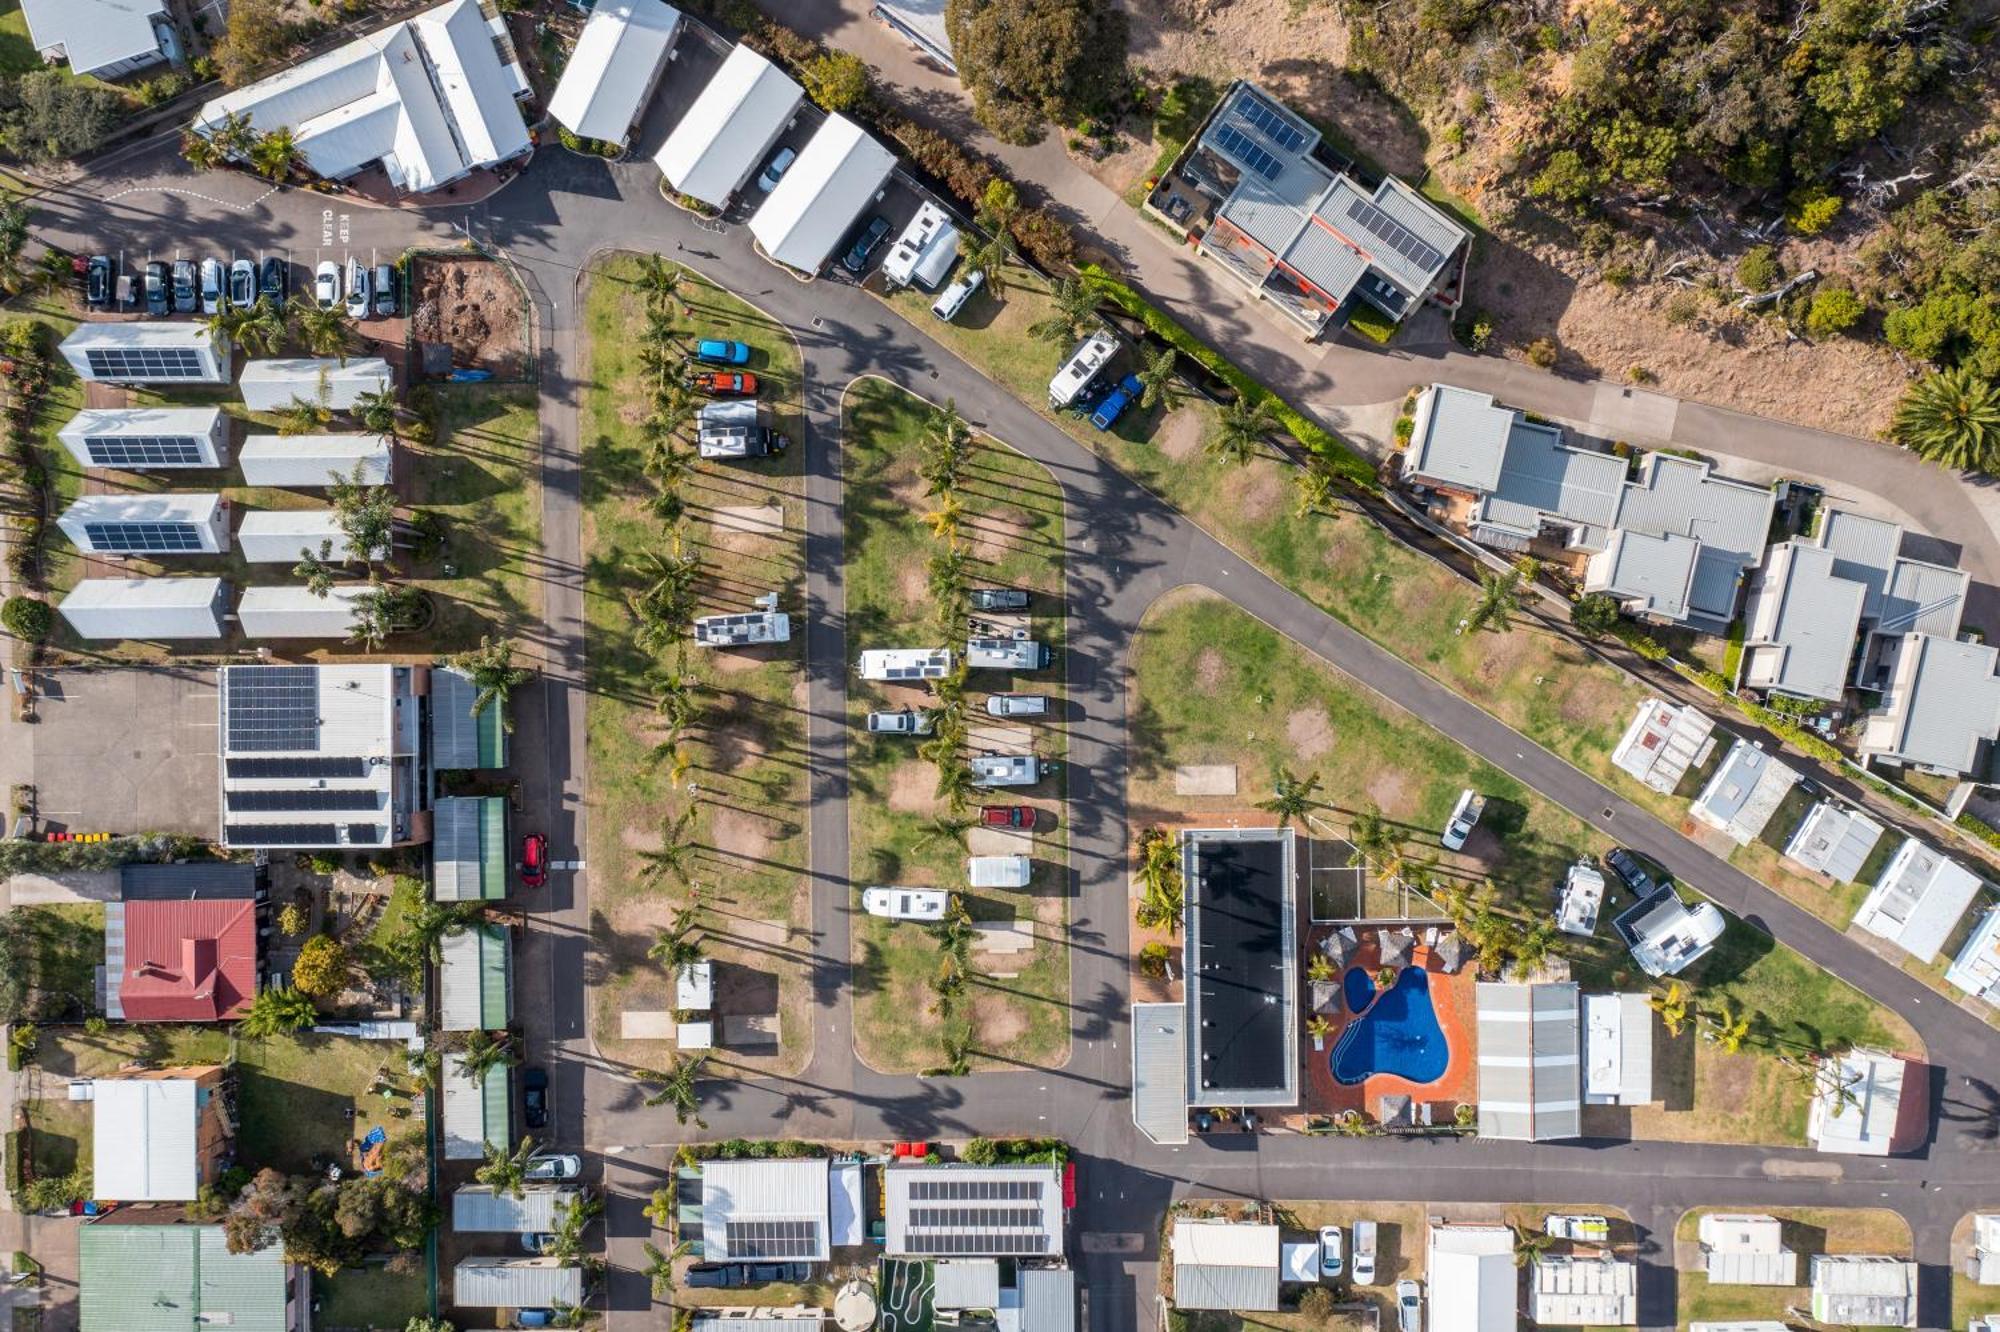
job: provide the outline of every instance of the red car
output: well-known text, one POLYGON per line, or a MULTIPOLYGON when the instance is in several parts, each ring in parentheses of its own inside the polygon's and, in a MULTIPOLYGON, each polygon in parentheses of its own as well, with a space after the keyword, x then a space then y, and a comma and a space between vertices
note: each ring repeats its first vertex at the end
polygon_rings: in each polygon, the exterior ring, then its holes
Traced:
POLYGON ((523 885, 530 888, 538 888, 546 883, 548 864, 548 842, 544 834, 527 834, 523 839, 520 860, 516 868, 523 885))
POLYGON ((1033 829, 1036 824, 1036 809, 1026 806, 982 806, 981 811, 981 822, 988 827, 1021 828, 1033 829))
POLYGON ((737 397, 749 397, 757 395, 760 386, 755 374, 747 372, 723 371, 700 371, 690 378, 690 387, 712 396, 737 397))

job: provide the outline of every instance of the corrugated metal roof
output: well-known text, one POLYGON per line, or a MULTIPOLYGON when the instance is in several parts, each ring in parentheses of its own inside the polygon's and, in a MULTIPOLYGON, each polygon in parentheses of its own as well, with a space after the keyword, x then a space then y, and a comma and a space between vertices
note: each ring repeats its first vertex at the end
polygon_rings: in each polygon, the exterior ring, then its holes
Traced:
POLYGON ((1078 1320, 1075 1271, 1065 1268, 1026 1268, 1019 1271, 1017 1278, 1020 1290, 1020 1332, 1075 1332, 1078 1320))
POLYGON ((641 115, 667 58, 682 20, 679 11, 657 0, 599 0, 581 34, 548 105, 549 113, 578 136, 624 145, 634 121, 641 115))
POLYGON ((463 1073, 459 1056, 447 1055, 442 1081, 443 1117, 443 1154, 447 1160, 483 1160, 487 1143, 504 1148, 511 1147, 510 1113, 510 1071, 503 1066, 489 1071, 481 1084, 463 1073))
POLYGON ((506 930, 493 924, 476 924, 441 939, 442 963, 440 970, 440 1021, 444 1031, 495 1030, 506 1026, 511 1019, 511 952, 506 930))
POLYGON ((430 66, 432 83, 441 93, 456 139, 463 145, 465 166, 474 168, 501 163, 527 151, 533 143, 514 93, 516 85, 500 59, 502 41, 508 36, 505 20, 497 15, 491 24, 477 0, 453 0, 414 17, 412 23, 422 42, 430 66))
POLYGON ((257 988, 258 945, 254 902, 246 898, 195 900, 129 900, 124 903, 123 967, 119 982, 120 1007, 125 1020, 157 1022, 217 1022, 241 1017, 248 1009, 257 988))
POLYGON ((198 1131, 201 1107, 208 1094, 191 1078, 115 1077, 94 1079, 93 1120, 95 1198, 121 1202, 193 1201, 199 1192, 198 1131))
POLYGON ((578 1193, 574 1188, 538 1187, 532 1184, 525 1187, 520 1198, 486 1185, 469 1185, 458 1188, 453 1194, 452 1229, 458 1232, 541 1233, 556 1230, 560 1211, 576 1204, 578 1193))
POLYGON ((1173 1258, 1174 1305, 1181 1308, 1250 1311, 1275 1311, 1278 1307, 1280 1279, 1280 1232, 1277 1226, 1184 1219, 1176 1219, 1170 1239, 1173 1258))
POLYGON ((60 47, 74 75, 86 76, 136 58, 164 59, 154 24, 155 15, 166 23, 166 0, 22 0, 21 7, 33 43, 38 50, 60 47))
POLYGON ((433 767, 440 769, 488 769, 504 767, 507 762, 506 699, 495 699, 476 715, 471 710, 479 691, 469 677, 453 667, 440 667, 431 673, 432 690, 429 711, 433 767))
POLYGON ((1539 1255, 1532 1266, 1530 1285, 1530 1317, 1540 1326, 1582 1325, 1611 1326, 1637 1323, 1636 1264, 1604 1254, 1595 1256, 1555 1255, 1539 1255))
POLYGON ((287 436, 247 435, 238 453, 238 464, 247 485, 325 489, 351 477, 358 464, 363 484, 382 485, 391 481, 392 443, 388 437, 365 434, 287 436))
POLYGON ((750 219, 749 228, 767 257, 805 273, 817 272, 881 189, 897 163, 893 154, 843 115, 830 115, 750 219))
POLYGON ((1151 1140, 1162 1145, 1186 1144, 1188 1137, 1187 1046, 1184 1005, 1176 1003, 1133 1004, 1132 1008, 1133 1076, 1132 1113, 1135 1125, 1151 1140))
POLYGON ((1544 1141, 1581 1135, 1581 1040, 1577 985, 1570 983, 1528 985, 1508 983, 1481 982, 1477 984, 1479 1092, 1479 1128, 1480 1136, 1527 1141, 1544 1141))
POLYGON ((1426 1284, 1431 1304, 1427 1324, 1440 1332, 1514 1332, 1518 1326, 1517 1301, 1519 1274, 1513 1263, 1514 1235, 1506 1226, 1433 1225, 1429 1229, 1427 1239, 1426 1284))
POLYGON ((1593 528, 1609 528, 1625 486, 1626 462, 1610 454, 1581 449, 1565 444, 1560 428, 1529 420, 1516 412, 1508 432, 1497 485, 1482 508, 1484 520, 1503 523, 1531 535, 1547 520, 1556 519, 1593 528))
POLYGON ((1838 576, 1833 552, 1795 541, 1772 547, 1755 581, 1746 610, 1746 682, 1811 698, 1837 702, 1845 691, 1847 672, 1868 594, 1866 585, 1838 576))
POLYGON ((1933 962, 1982 886, 1982 880, 1964 866, 1914 838, 1906 838, 1854 916, 1854 923, 1890 941, 1924 962, 1933 962))
POLYGON ((1000 1277, 998 1260, 988 1259, 943 1259, 934 1264, 934 1308, 954 1310, 997 1309, 1000 1301, 1000 1277))
POLYGON ((126 1225, 102 1220, 77 1228, 80 1332, 187 1332, 191 1327, 226 1325, 236 1332, 287 1332, 286 1296, 289 1274, 280 1246, 274 1243, 249 1253, 230 1254, 222 1227, 179 1224, 126 1225))
POLYGON ((290 406, 295 398, 340 410, 354 406, 363 395, 390 389, 394 378, 386 360, 378 357, 352 357, 343 362, 335 358, 280 358, 247 361, 237 382, 246 406, 255 411, 281 411, 290 406))
POLYGON ((1739 579, 1744 570, 1758 564, 1766 545, 1775 498, 1771 488, 1719 476, 1706 462, 1655 452, 1646 456, 1637 481, 1624 489, 1615 520, 1615 527, 1656 536, 1676 534, 1700 541, 1701 549, 1689 596, 1690 615, 1726 620, 1733 616, 1739 579))
POLYGON ((750 1258, 781 1259, 821 1262, 829 1258, 829 1163, 825 1158, 708 1161, 702 1167, 703 1254, 710 1261, 750 1258), (808 1253, 780 1253, 757 1249, 759 1236, 748 1232, 732 1237, 731 1224, 775 1222, 795 1240, 802 1237, 810 1241, 808 1253))
POLYGON ((511 1259, 491 1258, 463 1258, 454 1269, 451 1302, 466 1308, 543 1308, 580 1305, 582 1296, 582 1269, 548 1257, 511 1259))
POLYGON ((1218 213, 1273 255, 1282 254, 1305 225, 1315 203, 1331 182, 1331 177, 1311 163, 1287 169, 1274 180, 1247 171, 1218 213))
POLYGON ((1830 800, 1821 800, 1811 808, 1790 839, 1784 854, 1801 865, 1842 882, 1854 882, 1883 832, 1882 826, 1862 812, 1841 806, 1830 800))
POLYGON ((1699 541, 1674 533, 1659 535, 1629 530, 1614 531, 1608 549, 1592 561, 1587 587, 1608 592, 1629 603, 1637 603, 1643 612, 1678 622, 1688 616, 1704 548, 1699 541))
POLYGON ((801 87, 760 54, 745 45, 736 46, 670 134, 653 159, 673 189, 715 207, 722 207, 749 177, 795 115, 804 97, 801 87))
POLYGON ((1490 493, 1498 487, 1516 412, 1496 404, 1492 395, 1444 384, 1433 384, 1420 395, 1416 407, 1412 437, 1403 472, 1414 479, 1466 489, 1478 493, 1490 493))
POLYGON ((507 893, 506 800, 500 797, 438 797, 433 803, 433 897, 439 901, 500 900, 507 893))

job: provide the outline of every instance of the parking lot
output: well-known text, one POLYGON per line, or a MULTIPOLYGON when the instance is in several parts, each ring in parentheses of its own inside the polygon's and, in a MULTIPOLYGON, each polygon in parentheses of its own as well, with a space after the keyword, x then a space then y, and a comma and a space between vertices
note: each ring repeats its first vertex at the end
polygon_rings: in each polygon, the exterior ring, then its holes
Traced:
POLYGON ((217 688, 213 669, 122 668, 113 670, 62 670, 39 674, 34 723, 17 721, 10 710, 0 732, 8 783, 29 782, 36 788, 36 806, 44 832, 168 832, 212 838, 218 833, 217 688))

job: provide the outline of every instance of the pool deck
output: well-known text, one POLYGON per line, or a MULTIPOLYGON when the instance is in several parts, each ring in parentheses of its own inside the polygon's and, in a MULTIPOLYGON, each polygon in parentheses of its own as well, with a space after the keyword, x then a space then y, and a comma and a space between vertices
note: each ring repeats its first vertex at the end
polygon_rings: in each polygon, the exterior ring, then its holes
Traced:
MULTIPOLYGON (((1382 1096, 1405 1094, 1418 1103, 1443 1103, 1434 1110, 1434 1122, 1449 1126, 1454 1105, 1476 1102, 1477 1072, 1475 976, 1470 963, 1455 975, 1444 972, 1429 949, 1420 942, 1414 950, 1413 963, 1429 972, 1429 993, 1439 1025, 1445 1034, 1451 1053, 1446 1071, 1438 1080, 1420 1085, 1389 1073, 1374 1074, 1358 1085, 1342 1085, 1331 1073, 1331 1054, 1354 1016, 1338 998, 1335 1013, 1328 1014, 1334 1025, 1321 1050, 1315 1050, 1310 1037, 1301 1042, 1306 1074, 1302 1080, 1302 1112, 1313 1116, 1358 1109, 1375 1119, 1382 1096)), ((1381 966, 1377 929, 1358 929, 1360 947, 1342 970, 1358 966, 1371 975, 1381 966)), ((1308 959, 1333 927, 1315 925, 1310 931, 1308 959)))

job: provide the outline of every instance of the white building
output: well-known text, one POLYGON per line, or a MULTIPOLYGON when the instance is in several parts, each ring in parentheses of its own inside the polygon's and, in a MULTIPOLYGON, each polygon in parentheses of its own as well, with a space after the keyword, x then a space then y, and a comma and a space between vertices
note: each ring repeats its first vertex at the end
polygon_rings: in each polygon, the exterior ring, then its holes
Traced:
POLYGON ((460 1186, 453 1194, 452 1229, 460 1233, 540 1234, 554 1231, 560 1223, 562 1211, 578 1204, 579 1190, 548 1185, 527 1184, 518 1198, 507 1191, 477 1184, 460 1186))
POLYGON ((1798 1282, 1798 1253, 1784 1245, 1782 1221, 1768 1214, 1705 1213, 1698 1222, 1698 1240, 1702 1251, 1707 1279, 1711 1285, 1797 1286, 1798 1282))
POLYGON ((82 323, 64 339, 58 350, 85 382, 185 384, 227 384, 232 364, 230 348, 224 335, 196 322, 82 323))
POLYGON ((673 190, 716 208, 722 208, 741 189, 794 118, 803 98, 802 88, 758 52, 739 44, 709 81, 653 158, 673 190))
POLYGON ((879 199, 896 157, 846 117, 830 115, 750 219, 749 228, 765 256, 805 274, 816 274, 865 209, 879 199))
POLYGON ((1884 1157, 1891 1152, 1900 1108, 1906 1065, 1900 1057, 1858 1048, 1835 1059, 1827 1059, 1820 1065, 1807 1128, 1808 1140, 1821 1152, 1884 1157))
POLYGON ((885 282, 894 288, 914 284, 926 290, 936 290, 957 258, 960 233, 943 209, 934 203, 926 201, 886 254, 881 269, 885 282))
POLYGON ((1637 1321, 1636 1263, 1605 1253, 1590 1255, 1537 1255, 1531 1266, 1529 1286, 1529 1317, 1540 1327, 1636 1325, 1637 1321))
POLYGON ((429 678, 424 668, 384 664, 240 665, 220 669, 219 708, 223 818, 221 845, 234 848, 309 849, 382 848, 427 840, 429 820, 418 813, 422 713, 420 695, 429 678))
POLYGON ((1952 776, 1985 772, 1993 740, 2000 735, 2000 648, 1984 643, 1911 632, 1895 647, 1879 708, 1869 714, 1856 749, 1865 758, 1952 776))
POLYGON ((213 469, 225 466, 228 431, 227 418, 219 407, 166 407, 84 408, 62 427, 58 438, 81 466, 136 471, 179 469, 213 469))
POLYGON ((1855 1327, 1915 1327, 1917 1323, 1917 1263, 1885 1256, 1816 1254, 1810 1260, 1811 1314, 1817 1322, 1855 1327))
POLYGON ((87 578, 79 581, 58 606, 60 612, 79 638, 91 640, 216 640, 224 637, 224 616, 230 593, 229 583, 219 578, 159 577, 155 578, 87 578))
POLYGON ((505 1150, 511 1148, 509 1069, 503 1066, 490 1069, 480 1081, 465 1074, 459 1054, 446 1054, 442 1078, 443 1157, 448 1160, 483 1160, 488 1145, 505 1150))
POLYGON ((1864 813, 1823 798, 1815 803, 1788 841, 1783 855, 1803 867, 1841 882, 1852 882, 1858 879, 1883 830, 1881 825, 1864 813))
MULTIPOLYGON (((312 509, 256 510, 244 513, 238 523, 236 537, 238 551, 247 563, 296 564, 306 550, 318 557, 324 547, 330 562, 346 562, 356 558, 335 510, 328 508, 312 509)), ((375 559, 385 559, 388 552, 386 546, 375 551, 375 559)))
POLYGON ((1614 764, 1650 788, 1671 795, 1687 772, 1705 762, 1714 748, 1714 722, 1695 708, 1676 705, 1651 697, 1640 704, 1636 714, 1612 754, 1614 764))
POLYGON ((1794 771, 1751 742, 1737 739, 1721 764, 1689 809, 1694 818, 1729 835, 1738 845, 1747 845, 1760 834, 1798 779, 1794 771))
POLYGON ((325 597, 316 596, 305 584, 252 586, 243 590, 235 614, 243 635, 252 639, 346 638, 352 633, 357 617, 357 602, 378 591, 365 582, 336 584, 325 597))
POLYGON ((1456 1332, 1515 1332, 1518 1327, 1517 1300, 1517 1272, 1514 1261, 1514 1233, 1508 1226, 1431 1224, 1427 1234, 1426 1281, 1430 1304, 1426 1326, 1456 1332))
POLYGON ((826 1262, 830 1256, 830 1179, 828 1162, 824 1157, 790 1160, 714 1160, 703 1163, 700 1179, 704 1262, 761 1261, 826 1262))
POLYGON ((249 435, 244 441, 237 458, 246 485, 288 488, 326 489, 341 481, 351 479, 359 466, 363 484, 387 485, 392 477, 393 438, 389 435, 357 434, 274 435, 249 435))
POLYGON ((230 507, 219 493, 145 492, 80 496, 58 518, 58 526, 80 551, 111 556, 140 555, 164 556, 220 554, 230 549, 230 507))
POLYGON ((1645 1104, 1654 1100, 1652 1051, 1656 1018, 1646 995, 1637 993, 1587 995, 1583 998, 1584 1060, 1584 1099, 1587 1104, 1645 1104))
POLYGON ((1933 961, 1978 893, 1982 881, 1967 868, 1914 838, 1906 838, 1857 911, 1853 923, 1895 944, 1924 963, 1933 961))
POLYGON ((997 1166, 942 1165, 886 1168, 882 1173, 885 1196, 884 1254, 891 1257, 1009 1257, 1028 1259, 1060 1257, 1064 1247, 1064 1205, 1061 1167, 1053 1165, 1019 1165, 997 1166))
POLYGON ((680 12, 659 0, 599 0, 581 34, 548 105, 549 114, 578 137, 624 146, 635 122, 642 116, 668 60, 682 20, 680 12))
POLYGON ((1525 984, 1480 981, 1476 986, 1478 1066, 1478 1130, 1481 1137, 1526 1141, 1545 1141, 1581 1137, 1581 1041, 1578 987, 1573 983, 1525 984))
POLYGON ((501 15, 487 19, 476 0, 451 0, 413 18, 385 27, 273 76, 207 102, 195 118, 194 131, 210 135, 232 115, 246 115, 256 132, 291 129, 301 157, 314 174, 338 181, 379 163, 394 188, 415 193, 434 191, 473 172, 525 155, 533 146, 517 100, 531 92, 501 15))
POLYGON ((1973 1235, 1974 1250, 1971 1262, 1970 1274, 1977 1283, 1984 1286, 2000 1286, 2000 1214, 1983 1213, 1975 1215, 1973 1235))
POLYGON ((21 8, 32 44, 46 64, 68 61, 72 74, 113 80, 167 60, 174 41, 166 0, 22 0, 21 8))
POLYGON ((1947 981, 1963 992, 2000 1006, 2000 906, 1987 910, 1946 973, 1947 981))
POLYGON ((1281 1273, 1280 1232, 1278 1226, 1182 1217, 1175 1220, 1171 1235, 1175 1306, 1182 1309, 1271 1312, 1278 1310, 1281 1273))
POLYGON ((200 1084, 195 1077, 154 1076, 97 1078, 92 1081, 93 1160, 91 1197, 125 1203, 194 1201, 202 1183, 201 1125, 214 1089, 200 1084))
POLYGON ((580 1305, 583 1297, 583 1269, 552 1257, 518 1258, 470 1257, 461 1259, 453 1270, 451 1302, 464 1308, 540 1309, 580 1305))
POLYGON ((248 360, 238 382, 245 406, 257 412, 281 412, 297 400, 344 412, 366 395, 390 390, 394 379, 386 360, 378 357, 324 358, 307 357, 248 360))

